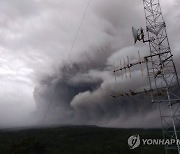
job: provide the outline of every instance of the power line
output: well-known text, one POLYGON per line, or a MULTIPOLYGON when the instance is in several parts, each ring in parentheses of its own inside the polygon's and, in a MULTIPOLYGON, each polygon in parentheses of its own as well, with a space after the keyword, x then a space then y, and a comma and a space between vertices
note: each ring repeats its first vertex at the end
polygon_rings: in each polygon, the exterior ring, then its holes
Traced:
POLYGON ((87 11, 89 7, 91 0, 89 0, 84 13, 81 21, 76 34, 74 39, 73 42, 71 49, 70 49, 66 63, 66 65, 71 55, 73 49, 76 41, 81 28, 85 17, 87 13, 87 11))
MULTIPOLYGON (((65 69, 67 65, 69 60, 70 60, 70 57, 72 52, 75 45, 75 43, 79 34, 81 28, 84 20, 87 13, 87 11, 89 7, 91 0, 88 0, 88 4, 87 5, 81 21, 76 34, 71 47, 67 58, 66 62, 64 66, 65 69)), ((58 87, 58 83, 55 87, 55 89, 52 95, 50 102, 43 118, 41 125, 42 128, 44 124, 44 123, 50 108, 53 103, 54 98, 56 94, 58 87)))

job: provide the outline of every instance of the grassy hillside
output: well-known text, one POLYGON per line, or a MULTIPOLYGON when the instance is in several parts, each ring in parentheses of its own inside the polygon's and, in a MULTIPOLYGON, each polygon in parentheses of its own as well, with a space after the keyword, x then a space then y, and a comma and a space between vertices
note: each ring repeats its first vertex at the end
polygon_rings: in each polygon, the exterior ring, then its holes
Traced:
POLYGON ((12 154, 10 153, 17 154, 76 154, 161 154, 165 153, 163 146, 144 146, 142 145, 136 149, 130 150, 127 143, 127 140, 131 135, 138 134, 143 138, 162 138, 162 134, 161 130, 154 130, 132 129, 124 129, 104 128, 89 126, 71 126, 67 127, 49 128, 38 129, 14 130, 5 131, 1 130, 0 133, 0 154, 12 154))

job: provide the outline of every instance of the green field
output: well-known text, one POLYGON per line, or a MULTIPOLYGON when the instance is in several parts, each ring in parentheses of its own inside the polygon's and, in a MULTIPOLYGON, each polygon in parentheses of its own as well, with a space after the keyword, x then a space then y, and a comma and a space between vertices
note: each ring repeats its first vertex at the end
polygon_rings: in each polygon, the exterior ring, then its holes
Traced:
POLYGON ((65 126, 67 127, 47 128, 40 129, 36 128, 32 129, 16 130, 0 130, 0 154, 43 154, 103 154, 164 154, 165 152, 163 146, 145 146, 141 145, 136 149, 130 151, 127 141, 130 135, 139 134, 143 138, 162 138, 162 134, 161 130, 155 129, 123 129, 107 128, 103 128, 92 126, 65 126))

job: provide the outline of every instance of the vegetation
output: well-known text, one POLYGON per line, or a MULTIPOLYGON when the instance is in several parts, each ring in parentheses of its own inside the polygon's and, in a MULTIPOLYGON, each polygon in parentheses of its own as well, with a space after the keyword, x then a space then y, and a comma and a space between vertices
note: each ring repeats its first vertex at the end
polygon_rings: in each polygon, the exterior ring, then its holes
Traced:
POLYGON ((137 148, 131 151, 127 143, 128 138, 132 135, 139 134, 143 138, 162 138, 162 134, 161 130, 153 129, 149 130, 145 129, 123 129, 107 128, 103 128, 92 126, 69 126, 67 127, 50 128, 36 129, 31 129, 4 131, 5 130, 0 131, 0 154, 60 154, 118 154, 161 154, 165 153, 163 146, 145 146, 141 145, 137 148))

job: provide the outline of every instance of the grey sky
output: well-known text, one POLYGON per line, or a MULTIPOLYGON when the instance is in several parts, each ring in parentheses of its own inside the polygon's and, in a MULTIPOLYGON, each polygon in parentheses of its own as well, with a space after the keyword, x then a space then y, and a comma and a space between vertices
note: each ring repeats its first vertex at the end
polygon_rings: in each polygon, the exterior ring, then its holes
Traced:
MULTIPOLYGON (((109 95, 112 91, 121 90, 125 91, 135 86, 142 87, 146 81, 142 82, 139 78, 137 70, 132 81, 118 79, 118 84, 114 85, 114 79, 111 70, 111 65, 113 61, 118 64, 120 59, 129 55, 132 61, 136 59, 137 50, 139 49, 142 55, 148 54, 148 50, 141 44, 133 47, 133 40, 131 34, 131 29, 132 25, 138 28, 145 25, 145 21, 142 0, 128 0, 124 1, 114 0, 110 1, 106 0, 92 0, 83 23, 75 45, 70 57, 69 67, 69 71, 62 69, 65 64, 74 38, 86 7, 88 0, 68 0, 64 1, 60 0, 0 0, 0 7, 0 78, 0 126, 4 127, 26 125, 30 125, 40 122, 49 102, 51 96, 57 83, 60 84, 54 105, 48 115, 55 113, 47 117, 47 122, 52 119, 56 122, 61 123, 90 124, 97 124, 106 126, 127 127, 136 127, 132 118, 128 118, 122 113, 129 112, 134 113, 134 111, 129 111, 129 106, 121 107, 113 102, 109 95), (126 125, 119 124, 124 118, 128 119, 126 125)), ((177 0, 161 0, 162 9, 167 25, 167 30, 172 49, 178 69, 180 64, 179 60, 180 36, 179 32, 180 22, 180 2, 177 0)), ((138 112, 136 117, 140 123, 141 112, 140 109, 136 109, 138 112)), ((135 97, 135 100, 121 100, 133 105, 133 101, 137 101, 135 97)), ((158 117, 152 117, 147 114, 147 119, 154 119, 158 117)), ((155 108, 151 107, 154 113, 155 108)))

